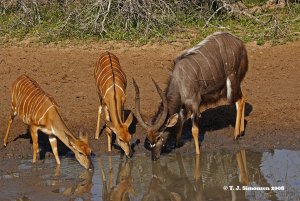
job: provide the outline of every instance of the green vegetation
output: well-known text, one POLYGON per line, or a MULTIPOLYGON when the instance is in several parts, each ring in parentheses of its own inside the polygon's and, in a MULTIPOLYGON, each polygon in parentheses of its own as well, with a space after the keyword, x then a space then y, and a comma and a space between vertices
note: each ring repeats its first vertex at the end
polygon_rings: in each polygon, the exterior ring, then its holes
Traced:
MULTIPOLYGON (((31 39, 35 41, 46 43, 64 41, 89 40, 93 41, 100 40, 114 40, 137 41, 140 43, 145 43, 151 41, 174 41, 181 38, 186 39, 190 39, 191 43, 196 43, 208 35, 216 31, 227 31, 237 35, 245 41, 256 41, 258 45, 263 45, 266 41, 270 41, 274 44, 288 41, 298 39, 300 35, 300 25, 299 21, 300 5, 296 3, 281 9, 265 10, 254 12, 248 15, 242 14, 237 14, 228 9, 223 5, 211 3, 205 3, 205 1, 170 1, 172 0, 158 1, 152 0, 146 1, 128 0, 102 1, 92 0, 82 1, 78 0, 68 1, 70 3, 56 3, 64 1, 50 1, 46 2, 33 0, 19 0, 15 2, 13 0, 8 4, 0 0, 0 44, 15 40, 31 39)), ((249 8, 256 6, 261 6, 265 4, 267 0, 244 0, 243 3, 249 8)))
POLYGON ((260 6, 264 5, 268 0, 243 0, 243 2, 247 7, 260 6))

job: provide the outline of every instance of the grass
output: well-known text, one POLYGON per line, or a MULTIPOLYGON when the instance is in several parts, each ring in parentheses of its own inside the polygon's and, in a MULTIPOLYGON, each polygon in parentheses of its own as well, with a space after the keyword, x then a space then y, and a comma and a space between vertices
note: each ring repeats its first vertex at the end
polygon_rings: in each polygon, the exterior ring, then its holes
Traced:
POLYGON ((242 0, 242 1, 247 7, 260 6, 264 5, 268 0, 242 0))
MULTIPOLYGON (((170 42, 175 41, 179 38, 189 39, 193 45, 198 42, 208 35, 216 31, 228 31, 240 37, 246 42, 255 41, 258 45, 262 45, 269 40, 273 44, 283 43, 295 40, 299 38, 300 28, 300 20, 299 18, 300 8, 299 4, 293 4, 283 9, 277 9, 266 11, 255 16, 261 22, 245 17, 235 17, 228 15, 220 14, 210 19, 208 24, 207 19, 213 14, 206 11, 200 11, 196 9, 179 9, 169 13, 154 10, 154 12, 144 20, 139 15, 135 15, 125 18, 123 13, 112 10, 105 20, 102 28, 103 16, 98 19, 96 14, 99 8, 86 5, 80 9, 75 5, 70 5, 65 8, 54 4, 49 7, 41 6, 39 8, 38 16, 33 12, 25 14, 16 9, 10 9, 3 11, 0 15, 0 45, 13 40, 21 41, 27 38, 34 38, 36 42, 49 43, 69 40, 92 41, 105 40, 138 41, 141 45, 151 41, 161 41, 170 42)), ((243 0, 243 3, 249 7, 263 5, 267 0, 243 0)))

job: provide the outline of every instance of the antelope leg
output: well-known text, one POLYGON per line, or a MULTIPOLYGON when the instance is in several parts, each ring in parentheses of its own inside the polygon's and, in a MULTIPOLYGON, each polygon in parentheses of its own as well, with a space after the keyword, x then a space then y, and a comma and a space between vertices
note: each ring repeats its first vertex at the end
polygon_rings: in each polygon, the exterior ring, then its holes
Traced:
POLYGON ((247 168, 246 163, 246 159, 245 150, 242 150, 236 154, 236 159, 238 164, 239 172, 239 182, 245 185, 248 185, 249 182, 247 168))
POLYGON ((38 150, 38 138, 37 127, 33 125, 30 126, 30 131, 32 139, 33 145, 33 163, 37 162, 36 161, 37 154, 38 150))
POLYGON ((198 155, 200 154, 199 143, 198 137, 199 133, 199 129, 198 125, 199 121, 199 116, 197 114, 193 113, 192 120, 192 133, 194 140, 196 150, 196 154, 198 155))
POLYGON ((4 142, 3 143, 5 147, 7 144, 8 137, 11 126, 12 123, 16 115, 15 116, 13 111, 12 111, 9 118, 8 123, 8 125, 4 139, 4 142))
POLYGON ((179 114, 179 118, 177 124, 177 126, 176 131, 177 129, 176 138, 176 147, 178 147, 180 138, 182 134, 182 131, 183 125, 186 119, 186 111, 185 113, 184 109, 181 109, 179 114))
POLYGON ((200 155, 196 155, 195 168, 194 173, 194 177, 197 182, 199 180, 201 176, 201 172, 200 159, 200 155))
MULTIPOLYGON (((106 128, 107 140, 108 146, 108 150, 110 153, 111 149, 111 136, 112 132, 110 128, 109 129, 107 125, 106 128)), ((107 107, 105 107, 104 110, 106 121, 109 122, 110 120, 109 113, 107 107)))
POLYGON ((243 95, 242 100, 242 110, 241 119, 240 130, 240 134, 243 134, 245 129, 244 127, 244 123, 245 119, 244 121, 245 111, 245 107, 246 99, 243 95))
POLYGON ((57 163, 59 166, 60 162, 60 161, 58 153, 57 145, 57 141, 56 137, 52 136, 49 136, 49 141, 54 155, 57 163))
POLYGON ((95 136, 95 139, 98 139, 99 138, 100 126, 101 114, 102 110, 102 106, 100 103, 99 107, 98 112, 97 124, 95 136))
POLYGON ((241 117, 242 113, 242 99, 239 99, 236 103, 236 121, 234 133, 234 140, 237 140, 237 138, 240 134, 241 117))

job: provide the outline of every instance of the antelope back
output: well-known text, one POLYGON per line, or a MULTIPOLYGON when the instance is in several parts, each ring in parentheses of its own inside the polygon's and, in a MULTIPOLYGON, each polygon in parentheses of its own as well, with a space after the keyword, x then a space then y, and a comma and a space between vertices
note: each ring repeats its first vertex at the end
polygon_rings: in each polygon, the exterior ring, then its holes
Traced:
POLYGON ((28 124, 32 124, 40 125, 41 121, 49 110, 54 107, 58 107, 52 96, 43 91, 36 81, 32 79, 25 75, 18 77, 13 84, 12 91, 12 110, 22 119, 24 123, 28 124))
POLYGON ((131 138, 128 128, 132 121, 133 116, 131 112, 125 122, 122 117, 123 115, 123 108, 125 101, 125 91, 127 83, 125 74, 122 70, 118 59, 115 55, 109 52, 105 52, 100 55, 100 57, 95 66, 94 75, 98 89, 99 97, 100 95, 101 104, 109 110, 110 122, 106 122, 106 124, 117 136, 117 142, 124 151, 127 156, 130 157, 132 156, 132 152, 130 144, 131 138))
POLYGON ((96 64, 94 72, 94 75, 98 89, 102 99, 105 99, 108 93, 115 90, 121 91, 121 93, 124 97, 125 99, 125 91, 127 83, 126 77, 124 72, 122 70, 120 65, 119 60, 115 55, 107 51, 101 54, 99 59, 96 64))
MULTIPOLYGON (((201 102, 201 104, 210 104, 225 98, 229 104, 232 104, 238 100, 241 96, 240 85, 248 69, 248 62, 246 49, 242 41, 229 33, 221 32, 217 32, 204 40, 194 47, 186 51, 175 60, 175 65, 172 74, 172 79, 177 80, 177 84, 181 98, 184 102, 187 100, 193 99, 191 105, 195 105, 195 110, 198 105, 197 103, 201 102)), ((172 90, 169 86, 168 90, 172 90)))

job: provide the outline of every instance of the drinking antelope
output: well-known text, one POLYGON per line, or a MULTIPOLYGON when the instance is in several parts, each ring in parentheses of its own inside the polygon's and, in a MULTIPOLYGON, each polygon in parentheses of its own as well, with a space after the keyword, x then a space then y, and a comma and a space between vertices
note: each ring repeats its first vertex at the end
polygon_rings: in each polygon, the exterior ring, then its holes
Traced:
POLYGON ((176 133, 176 142, 177 146, 182 130, 183 124, 186 119, 188 114, 191 113, 192 127, 192 133, 196 149, 196 154, 200 154, 198 138, 199 129, 198 126, 200 114, 203 110, 221 105, 235 103, 237 111, 234 137, 235 141, 239 135, 244 132, 244 120, 245 98, 242 93, 240 85, 248 69, 248 61, 246 49, 242 41, 229 33, 219 32, 208 37, 204 40, 194 47, 184 52, 175 59, 173 69, 169 78, 168 84, 163 94, 156 83, 154 82, 162 101, 155 116, 149 124, 145 123, 140 114, 140 110, 139 87, 133 79, 136 92, 136 116, 138 121, 143 128, 147 130, 147 137, 150 143, 152 154, 152 159, 155 160, 160 157, 161 148, 165 145, 167 138, 171 131, 169 128, 175 126, 176 133))
POLYGON ((14 81, 12 88, 12 92, 11 113, 9 118, 8 125, 4 140, 4 146, 6 146, 11 125, 16 115, 18 115, 29 127, 33 144, 33 163, 35 163, 38 150, 38 129, 49 135, 49 139, 57 164, 60 164, 57 147, 57 141, 56 137, 61 140, 64 144, 74 152, 76 158, 82 166, 90 170, 94 169, 90 157, 91 153, 91 149, 88 144, 88 137, 86 133, 80 131, 79 139, 77 139, 67 127, 61 117, 58 111, 58 106, 52 96, 43 91, 36 81, 25 75, 22 75, 14 81))
POLYGON ((96 129, 95 138, 98 139, 99 135, 100 127, 100 123, 102 108, 104 109, 105 119, 107 127, 106 128, 108 143, 108 151, 111 151, 111 135, 112 131, 116 134, 117 138, 117 142, 122 149, 125 153, 127 157, 132 157, 131 143, 131 136, 128 129, 133 119, 133 115, 132 112, 124 122, 124 113, 125 93, 127 82, 125 74, 122 70, 120 65, 119 60, 115 55, 107 51, 101 54, 95 67, 94 74, 98 91, 99 102, 100 102, 98 113, 97 127, 96 129))

